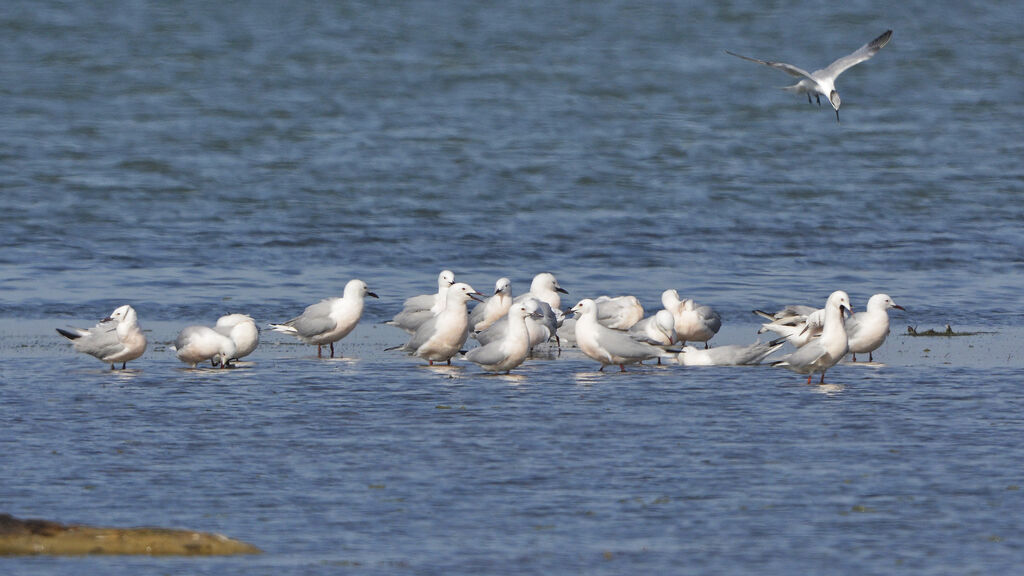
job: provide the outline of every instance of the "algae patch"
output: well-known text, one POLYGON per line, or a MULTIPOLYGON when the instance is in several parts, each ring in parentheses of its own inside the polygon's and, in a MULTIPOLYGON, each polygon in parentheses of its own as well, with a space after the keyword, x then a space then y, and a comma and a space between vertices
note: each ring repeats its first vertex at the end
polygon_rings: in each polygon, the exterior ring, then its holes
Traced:
POLYGON ((80 525, 66 525, 51 521, 34 519, 22 520, 7 514, 0 514, 0 556, 31 555, 51 555, 68 556, 101 554, 108 555, 194 556, 221 555, 260 554, 261 550, 249 544, 219 534, 159 528, 111 528, 80 525))
POLYGON ((906 335, 916 337, 951 337, 972 336, 987 333, 985 332, 958 332, 953 330, 951 326, 948 323, 943 331, 938 331, 931 329, 920 331, 915 326, 907 326, 906 335))

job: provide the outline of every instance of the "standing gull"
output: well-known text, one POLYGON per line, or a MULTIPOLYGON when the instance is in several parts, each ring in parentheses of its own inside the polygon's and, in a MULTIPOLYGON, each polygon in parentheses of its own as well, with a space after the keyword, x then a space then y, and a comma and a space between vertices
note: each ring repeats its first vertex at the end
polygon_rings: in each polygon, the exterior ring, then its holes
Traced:
POLYGON ((469 330, 468 313, 465 303, 471 299, 478 300, 479 293, 466 283, 455 283, 448 289, 445 308, 437 315, 424 322, 416 331, 407 344, 390 349, 400 349, 427 360, 430 365, 443 361, 449 364, 452 357, 458 353, 468 337, 469 330))
POLYGON ((761 64, 781 70, 792 76, 800 78, 799 83, 783 88, 790 92, 798 94, 806 94, 810 104, 813 93, 820 107, 820 95, 826 95, 835 110, 837 121, 839 121, 840 98, 834 84, 839 75, 851 67, 872 57, 883 47, 888 43, 892 35, 892 30, 888 30, 881 35, 852 53, 836 60, 827 67, 810 73, 798 67, 786 63, 761 60, 745 56, 726 50, 726 53, 742 59, 761 64))
POLYGON ((849 343, 849 350, 853 355, 853 361, 856 362, 856 353, 869 353, 869 362, 873 361, 872 352, 883 344, 889 332, 889 322, 888 309, 893 308, 901 310, 906 310, 901 306, 896 304, 891 297, 885 294, 875 294, 870 298, 866 307, 866 311, 855 314, 846 322, 846 331, 849 343))
POLYGON ((507 314, 508 320, 508 327, 503 338, 493 341, 488 344, 475 348, 466 353, 465 358, 479 365, 488 372, 509 372, 523 363, 529 353, 530 343, 525 319, 532 314, 524 302, 511 306, 507 314))
MULTIPOLYGON (((564 317, 560 309, 561 301, 561 294, 567 294, 566 290, 561 287, 552 273, 540 273, 533 278, 529 292, 519 295, 513 300, 513 304, 526 303, 531 314, 526 320, 527 328, 530 335, 530 349, 547 341, 554 336, 560 346, 557 334, 558 327, 563 323, 564 317)), ((508 319, 506 315, 498 320, 485 330, 473 334, 480 343, 485 345, 495 340, 504 338, 507 328, 508 319)))
POLYGON ((579 314, 575 327, 577 345, 584 354, 601 363, 601 371, 608 364, 618 364, 621 371, 625 371, 625 364, 638 363, 648 359, 663 357, 673 357, 675 354, 633 338, 626 332, 610 329, 599 322, 597 316, 597 306, 593 299, 583 299, 569 311, 579 314))
POLYGON ((829 297, 825 307, 823 327, 820 337, 809 342, 794 352, 770 365, 785 367, 795 372, 808 375, 807 384, 811 384, 812 373, 821 372, 820 383, 824 384, 825 372, 841 360, 848 351, 848 340, 844 324, 844 311, 851 312, 849 296, 843 291, 835 291, 829 297))
POLYGON ((676 338, 684 345, 689 341, 703 342, 708 349, 708 341, 720 330, 722 323, 720 315, 709 306, 696 304, 692 299, 681 300, 677 291, 669 288, 662 293, 662 303, 664 308, 673 314, 675 321, 676 338))
POLYGON ((512 305, 511 288, 511 283, 509 279, 503 277, 496 281, 494 294, 483 302, 476 305, 470 314, 470 326, 472 331, 481 331, 486 329, 506 315, 512 305))
POLYGON ((138 324, 136 311, 129 305, 124 305, 117 308, 107 317, 103 319, 91 329, 57 329, 58 333, 73 341, 74 349, 93 356, 102 361, 111 364, 111 370, 115 369, 115 363, 122 363, 122 369, 126 368, 126 362, 140 357, 146 349, 147 341, 138 324))
POLYGON ((453 272, 449 270, 444 270, 438 274, 437 283, 438 288, 436 294, 426 294, 407 298, 403 304, 403 309, 385 324, 397 327, 411 334, 415 333, 419 326, 442 311, 446 303, 446 295, 449 288, 455 281, 453 272))
POLYGON ((378 297, 375 293, 370 292, 365 282, 354 278, 347 283, 342 298, 325 299, 306 308, 301 315, 281 324, 269 324, 276 331, 293 335, 306 344, 314 344, 318 346, 318 357, 322 357, 322 346, 330 344, 330 357, 334 357, 334 343, 348 335, 355 327, 362 315, 365 296, 378 297))

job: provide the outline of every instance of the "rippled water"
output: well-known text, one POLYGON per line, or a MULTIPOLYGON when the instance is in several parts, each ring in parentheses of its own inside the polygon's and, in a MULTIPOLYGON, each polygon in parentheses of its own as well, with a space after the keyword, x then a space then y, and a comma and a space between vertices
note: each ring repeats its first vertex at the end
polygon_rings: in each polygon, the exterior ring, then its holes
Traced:
POLYGON ((339 573, 892 573, 993 573, 1021 565, 1023 554, 1021 339, 1024 257, 1022 34, 1016 7, 933 3, 766 6, 755 2, 704 4, 634 2, 482 4, 74 3, 8 2, 0 19, 0 420, 0 512, 94 524, 179 526, 228 533, 266 549, 258 559, 4 559, 4 573, 339 573), (752 342, 756 325, 750 308, 821 302, 835 288, 847 289, 859 309, 874 292, 885 291, 910 310, 893 317, 893 335, 876 356, 885 367, 839 366, 828 374, 835 388, 806 387, 788 371, 640 367, 625 374, 601 373, 574 349, 539 356, 509 378, 483 375, 472 365, 431 369, 382 349, 402 342, 404 334, 382 325, 409 295, 430 291, 441 267, 485 291, 502 275, 521 293, 535 272, 553 271, 574 299, 601 294, 635 293, 652 313, 667 286, 716 307, 726 320, 719 343, 752 342), (362 325, 339 345, 345 359, 316 360, 310 349, 268 332, 250 362, 234 371, 185 370, 165 346, 181 327, 240 310, 264 323, 287 319, 318 298, 336 295, 351 276, 365 279, 383 299, 369 303, 362 325), (889 46, 840 78, 841 117, 776 89, 788 76, 723 54, 723 49, 818 68, 888 29, 896 31, 889 46), (151 348, 129 371, 112 373, 94 359, 74 354, 53 328, 88 325, 126 301, 137 308, 151 348), (987 333, 953 340, 902 337, 906 325, 941 329, 945 325, 987 333))

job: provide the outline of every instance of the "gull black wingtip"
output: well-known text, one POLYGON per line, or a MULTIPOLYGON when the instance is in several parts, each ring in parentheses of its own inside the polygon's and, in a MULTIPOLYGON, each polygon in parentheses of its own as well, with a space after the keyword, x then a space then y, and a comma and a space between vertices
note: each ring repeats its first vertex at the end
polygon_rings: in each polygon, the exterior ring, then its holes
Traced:
POLYGON ((890 28, 889 30, 887 30, 873 41, 871 42, 872 46, 876 46, 879 48, 884 47, 892 37, 893 32, 890 28))

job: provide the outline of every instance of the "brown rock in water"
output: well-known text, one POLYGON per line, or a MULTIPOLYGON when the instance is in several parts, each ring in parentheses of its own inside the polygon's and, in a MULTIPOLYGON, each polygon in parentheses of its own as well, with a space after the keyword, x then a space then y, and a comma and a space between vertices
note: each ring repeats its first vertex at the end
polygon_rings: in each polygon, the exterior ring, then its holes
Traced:
POLYGON ((35 519, 21 520, 7 514, 0 514, 0 556, 21 555, 79 555, 96 554, 129 555, 218 555, 258 554, 262 551, 249 544, 217 534, 157 528, 107 528, 78 525, 65 525, 55 522, 35 519))

